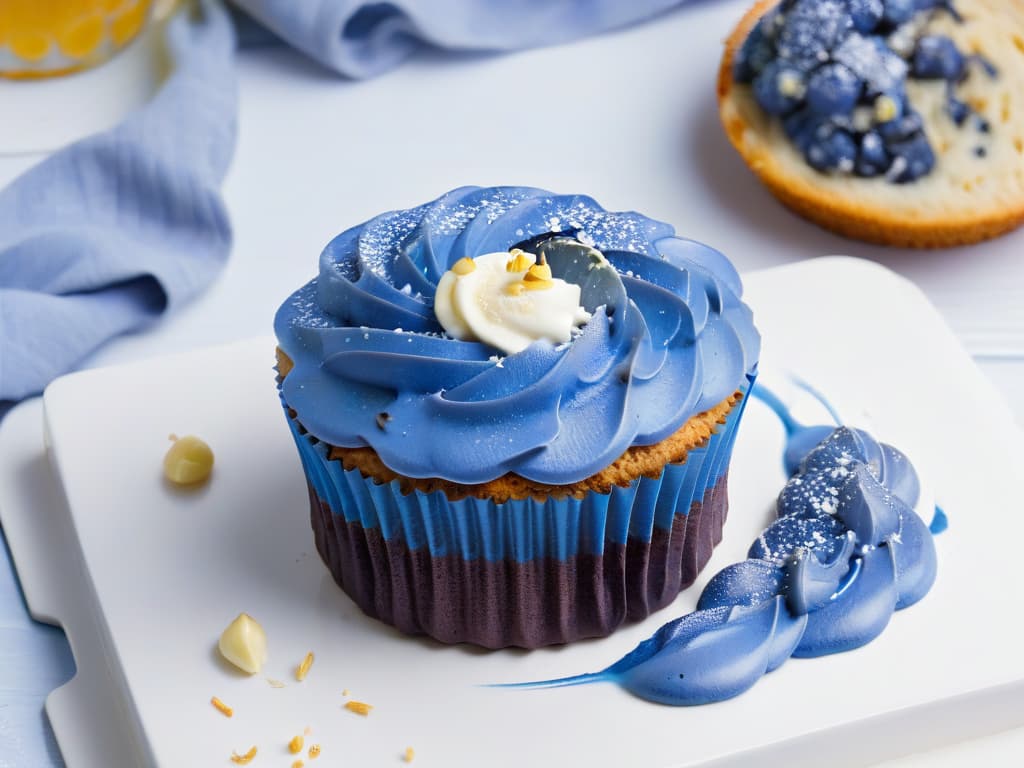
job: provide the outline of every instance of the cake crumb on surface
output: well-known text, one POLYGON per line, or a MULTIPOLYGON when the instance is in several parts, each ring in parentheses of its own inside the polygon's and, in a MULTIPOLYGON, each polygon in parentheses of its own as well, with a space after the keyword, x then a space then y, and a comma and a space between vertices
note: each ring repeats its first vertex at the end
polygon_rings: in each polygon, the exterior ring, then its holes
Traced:
POLYGON ((367 716, 374 707, 368 703, 352 700, 345 703, 344 707, 349 710, 363 716, 367 716))
POLYGON ((297 681, 303 681, 312 665, 314 660, 314 656, 313 652, 308 652, 296 670, 295 675, 297 681))
POLYGON ((304 764, 302 760, 300 758, 299 760, 295 760, 292 764, 291 768, 304 768, 304 764))
POLYGON ((279 680, 272 678, 266 678, 267 683, 272 687, 278 689, 286 687, 285 683, 279 680))
POLYGON ((240 755, 236 752, 232 752, 231 759, 232 763, 244 765, 250 763, 255 757, 257 753, 257 748, 254 744, 244 755, 240 755))
POLYGON ((320 744, 314 744, 309 747, 308 754, 309 759, 315 759, 320 755, 321 749, 320 744))
POLYGON ((296 735, 288 742, 288 749, 291 754, 298 754, 303 749, 304 743, 303 735, 296 735))
POLYGON ((233 716, 233 709, 218 698, 218 697, 214 696, 211 699, 211 703, 216 709, 229 718, 233 716))
POLYGON ((403 760, 405 763, 409 763, 413 762, 415 755, 414 749, 410 746, 405 749, 403 756, 403 760))

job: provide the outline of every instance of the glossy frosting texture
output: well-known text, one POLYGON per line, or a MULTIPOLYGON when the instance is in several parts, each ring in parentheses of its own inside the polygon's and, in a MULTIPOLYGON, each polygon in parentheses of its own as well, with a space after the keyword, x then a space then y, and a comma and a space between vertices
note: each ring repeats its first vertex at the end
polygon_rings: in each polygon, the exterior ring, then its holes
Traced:
POLYGON ((562 196, 532 188, 460 188, 418 208, 384 214, 337 236, 321 254, 319 276, 290 297, 277 312, 275 327, 280 346, 295 364, 283 383, 283 396, 312 435, 337 446, 373 448, 389 468, 408 477, 439 477, 459 483, 481 483, 511 472, 541 483, 562 484, 578 481, 606 467, 631 446, 657 443, 675 431, 690 417, 726 399, 755 371, 760 342, 749 310, 741 301, 741 283, 732 265, 714 249, 676 236, 671 226, 634 213, 609 213, 587 196, 562 196), (581 305, 593 315, 569 344, 539 341, 508 357, 486 344, 446 337, 433 311, 437 282, 459 259, 517 248, 545 253, 554 277, 581 285, 581 305))
MULTIPOLYGON (((913 510, 920 490, 916 472, 904 454, 861 431, 839 426, 807 453, 777 499, 777 519, 750 547, 748 559, 723 569, 708 583, 694 612, 668 623, 616 663, 601 672, 518 687, 544 687, 612 680, 644 699, 671 705, 705 704, 739 695, 793 656, 813 657, 850 650, 871 641, 882 632, 895 611, 912 605, 927 593, 936 577, 936 557, 931 531, 913 510)), ((818 427, 788 429, 791 443, 806 444, 807 435, 821 432, 818 427)))

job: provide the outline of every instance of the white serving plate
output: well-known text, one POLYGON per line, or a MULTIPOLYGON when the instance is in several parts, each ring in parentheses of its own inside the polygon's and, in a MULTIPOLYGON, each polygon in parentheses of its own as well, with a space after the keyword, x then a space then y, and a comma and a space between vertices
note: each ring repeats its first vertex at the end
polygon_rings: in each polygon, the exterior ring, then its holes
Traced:
MULTIPOLYGON (((54 468, 68 500, 44 537, 8 506, 4 518, 30 603, 67 626, 81 673, 52 696, 47 708, 69 767, 97 765, 97 743, 67 703, 86 704, 99 683, 122 711, 121 733, 109 735, 132 762, 174 766, 227 765, 230 753, 259 745, 258 765, 291 765, 287 741, 308 726, 326 765, 395 766, 406 746, 415 747, 417 766, 732 766, 754 758, 785 765, 860 765, 1024 723, 1024 670, 1016 561, 1024 520, 1014 512, 1022 441, 1006 406, 976 368, 923 295, 909 283, 878 266, 850 259, 824 259, 746 276, 748 295, 764 337, 763 375, 791 397, 784 373, 797 373, 827 393, 847 420, 906 450, 928 476, 951 520, 950 530, 938 538, 940 578, 924 602, 896 615, 883 636, 862 650, 823 659, 791 661, 738 699, 702 708, 652 706, 608 684, 537 692, 479 688, 480 683, 539 679, 601 669, 666 621, 692 609, 701 587, 717 569, 740 558, 767 520, 781 484, 782 429, 764 406, 750 403, 732 464, 731 511, 724 541, 696 586, 663 611, 608 638, 538 651, 484 652, 405 637, 362 615, 334 584, 313 549, 304 481, 272 384, 273 340, 269 338, 63 377, 45 395, 45 416, 54 468), (231 670, 213 650, 220 630, 241 610, 256 615, 268 632, 271 652, 265 675, 288 683, 282 690, 231 670), (218 456, 212 483, 194 493, 175 492, 161 480, 161 461, 170 432, 200 434, 218 456), (343 710, 343 690, 376 706, 367 719, 343 710), (305 683, 294 682, 293 669, 310 649, 317 657, 305 683), (228 720, 208 704, 213 694, 236 708, 228 720)), ((825 415, 803 396, 797 414, 820 422, 825 415)))

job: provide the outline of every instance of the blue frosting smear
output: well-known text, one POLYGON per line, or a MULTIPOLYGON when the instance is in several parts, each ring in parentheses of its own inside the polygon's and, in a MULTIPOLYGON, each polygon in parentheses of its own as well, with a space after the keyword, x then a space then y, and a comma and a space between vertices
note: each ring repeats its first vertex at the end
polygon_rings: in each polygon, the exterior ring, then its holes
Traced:
POLYGON ((391 470, 408 477, 437 477, 463 484, 483 483, 510 472, 541 483, 564 484, 579 481, 607 467, 629 447, 661 442, 691 417, 727 399, 755 373, 760 344, 736 269, 718 250, 677 236, 671 226, 635 213, 608 212, 588 197, 520 187, 465 187, 416 208, 383 214, 336 237, 321 253, 319 276, 293 294, 277 312, 275 329, 280 346, 295 364, 281 386, 285 400, 311 435, 341 447, 371 447, 391 470), (442 275, 459 259, 516 248, 545 253, 554 276, 581 285, 581 304, 594 315, 571 342, 557 346, 542 340, 507 358, 487 344, 455 340, 445 335, 433 311, 435 288, 442 275), (597 249, 613 268, 601 267, 597 249))
POLYGON ((884 630, 894 612, 914 604, 928 592, 936 577, 936 555, 931 531, 914 511, 920 488, 916 470, 902 453, 861 431, 845 427, 801 427, 764 389, 757 394, 779 413, 787 430, 787 458, 795 455, 794 445, 806 450, 777 500, 777 518, 750 547, 747 560, 722 569, 706 586, 694 612, 667 623, 623 658, 600 672, 541 682, 513 684, 499 687, 552 687, 602 681, 614 682, 646 700, 671 705, 706 704, 737 696, 792 657, 813 657, 850 650, 870 642, 884 630), (807 448, 807 439, 818 435, 817 445, 807 448))
MULTIPOLYGON (((783 0, 760 19, 739 50, 733 71, 735 81, 750 84, 756 101, 766 113, 780 117, 786 134, 811 166, 820 172, 835 172, 867 177, 883 176, 892 183, 909 183, 931 172, 936 161, 922 118, 910 102, 906 87, 908 78, 946 81, 946 114, 960 127, 974 114, 973 127, 982 135, 992 127, 954 94, 956 86, 970 75, 970 65, 975 62, 992 78, 997 72, 982 56, 963 54, 949 37, 921 32, 931 15, 944 12, 962 22, 950 0, 783 0)), ((976 155, 985 156, 980 146, 976 155)))

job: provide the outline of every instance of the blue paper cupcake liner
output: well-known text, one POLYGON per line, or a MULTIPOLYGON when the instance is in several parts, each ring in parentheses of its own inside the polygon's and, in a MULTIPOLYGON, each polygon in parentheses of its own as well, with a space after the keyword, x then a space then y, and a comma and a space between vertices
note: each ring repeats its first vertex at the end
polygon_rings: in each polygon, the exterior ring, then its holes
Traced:
POLYGON ((511 500, 501 503, 473 497, 451 500, 443 491, 403 493, 400 481, 381 483, 329 457, 330 447, 303 431, 298 418, 287 418, 309 483, 312 519, 318 550, 338 583, 368 613, 412 634, 426 633, 444 642, 470 642, 493 648, 511 645, 530 647, 608 634, 625 620, 638 620, 666 604, 694 580, 720 538, 727 508, 726 482, 728 463, 746 401, 745 395, 733 406, 726 419, 703 445, 689 451, 685 463, 667 465, 659 478, 641 477, 606 494, 591 492, 582 497, 511 500))

